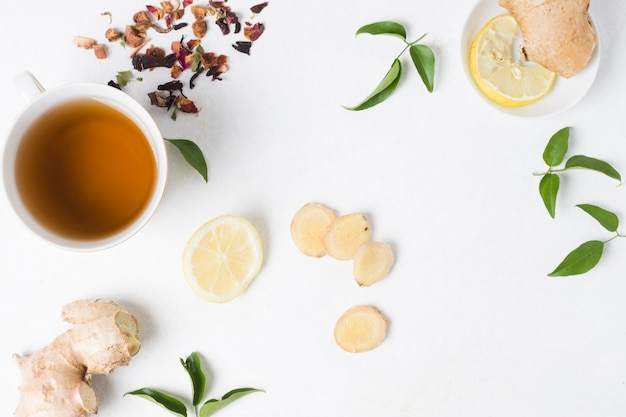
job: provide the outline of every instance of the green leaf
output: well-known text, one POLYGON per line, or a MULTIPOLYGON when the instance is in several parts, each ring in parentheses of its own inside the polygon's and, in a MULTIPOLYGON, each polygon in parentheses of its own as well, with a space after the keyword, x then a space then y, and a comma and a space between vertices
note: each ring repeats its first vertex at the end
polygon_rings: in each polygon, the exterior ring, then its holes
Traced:
POLYGON ((597 206, 589 204, 581 204, 576 205, 595 219, 606 229, 611 232, 616 232, 619 226, 619 221, 618 216, 614 213, 597 206))
POLYGON ((208 182, 208 170, 205 158, 200 148, 192 141, 185 139, 170 139, 164 138, 165 141, 170 143, 178 149, 184 158, 194 169, 200 173, 206 182, 208 182))
POLYGON ((552 167, 557 166, 561 164, 567 152, 570 129, 569 127, 565 127, 556 132, 549 141, 543 153, 543 159, 548 166, 552 167))
POLYGON ((359 111, 367 109, 380 103, 387 99, 393 92, 396 88, 401 77, 402 71, 401 62, 397 59, 395 59, 391 67, 383 79, 371 94, 359 104, 353 107, 343 107, 348 110, 355 111, 359 111))
POLYGON ((552 218, 555 218, 556 202, 557 196, 560 184, 560 179, 558 175, 551 173, 546 173, 542 178, 540 182, 539 188, 540 194, 545 206, 549 213, 552 218))
POLYGON ((202 370, 200 358, 196 351, 192 353, 184 361, 181 357, 180 361, 183 366, 189 375, 192 382, 193 392, 193 405, 197 406, 201 401, 204 396, 206 387, 206 377, 202 370))
POLYGON ((557 266, 555 270, 547 275, 552 277, 559 276, 579 275, 587 272, 597 265, 602 255, 605 242, 594 240, 584 243, 569 253, 563 261, 557 266))
POLYGON ((621 182, 621 176, 617 170, 613 168, 610 164, 604 161, 595 158, 589 157, 582 155, 576 155, 568 159, 565 166, 566 169, 577 168, 582 168, 597 171, 606 175, 621 182))
POLYGON ((207 417, 211 416, 216 412, 240 398, 248 394, 255 392, 265 392, 262 390, 251 388, 238 388, 230 391, 223 396, 221 400, 215 399, 211 399, 205 402, 202 406, 199 411, 199 417, 207 417))
POLYGON ((357 30, 356 35, 365 33, 375 35, 388 35, 400 37, 401 39, 406 40, 406 30, 402 25, 395 22, 387 21, 382 21, 363 26, 357 30))
POLYGON ((124 396, 129 395, 139 396, 157 404, 158 404, 172 413, 183 417, 187 417, 187 410, 185 404, 177 398, 157 390, 150 388, 142 388, 137 390, 125 393, 124 396))
POLYGON ((432 93, 434 86, 435 58, 433 51, 427 45, 412 45, 409 52, 415 67, 428 91, 432 93))

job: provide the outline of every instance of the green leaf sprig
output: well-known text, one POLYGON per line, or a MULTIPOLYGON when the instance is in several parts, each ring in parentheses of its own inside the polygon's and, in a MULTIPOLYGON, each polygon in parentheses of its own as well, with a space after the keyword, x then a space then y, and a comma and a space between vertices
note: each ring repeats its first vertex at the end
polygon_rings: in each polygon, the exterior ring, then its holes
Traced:
POLYGON ((165 141, 175 146, 182 155, 186 162, 200 174, 207 183, 208 181, 208 169, 206 161, 202 152, 198 145, 191 140, 183 139, 170 139, 164 138, 165 141))
POLYGON ((413 42, 408 42, 406 38, 406 30, 404 26, 398 23, 390 21, 382 21, 363 26, 357 30, 356 35, 367 33, 373 35, 384 35, 393 36, 401 39, 405 44, 404 48, 393 61, 390 68, 382 80, 370 95, 366 97, 363 101, 355 106, 350 107, 344 106, 345 109, 353 111, 361 111, 372 107, 384 101, 391 96, 397 87, 402 76, 402 64, 400 59, 407 49, 414 65, 427 90, 432 93, 434 88, 435 56, 431 48, 426 45, 418 43, 427 35, 425 34, 413 42))
POLYGON ((619 222, 618 216, 612 212, 595 205, 587 204, 579 204, 577 206, 591 216, 607 230, 614 233, 612 237, 604 241, 596 240, 591 240, 584 243, 569 253, 565 258, 548 276, 554 277, 559 276, 566 276, 583 274, 591 270, 597 265, 601 258, 606 244, 616 238, 626 236, 618 232, 619 222))
POLYGON ((533 174, 542 176, 539 186, 540 195, 545 206, 551 217, 555 219, 557 196, 560 185, 560 178, 558 173, 574 169, 584 169, 596 171, 617 180, 621 183, 621 174, 607 162, 594 158, 583 155, 576 155, 572 156, 565 161, 564 167, 558 168, 563 162, 567 153, 569 144, 570 127, 565 127, 553 134, 548 143, 543 153, 543 160, 548 165, 548 169, 545 173, 533 174))
MULTIPOLYGON (((256 392, 264 392, 263 390, 252 388, 238 388, 230 391, 223 395, 220 399, 214 398, 208 400, 202 403, 206 390, 206 377, 202 369, 200 357, 197 352, 194 352, 185 359, 180 358, 180 362, 189 375, 192 385, 192 396, 191 403, 193 406, 196 417, 209 417, 226 406, 240 398, 248 394, 256 392)), ((188 410, 184 400, 162 391, 151 388, 141 388, 136 390, 125 393, 124 395, 131 395, 141 397, 159 405, 177 416, 188 417, 188 410)))
MULTIPOLYGON (((621 176, 618 171, 605 161, 583 155, 575 155, 566 160, 563 168, 558 168, 564 161, 568 150, 569 144, 570 127, 565 127, 553 134, 543 152, 543 160, 549 166, 548 171, 538 175, 542 176, 539 186, 539 191, 544 204, 551 217, 555 218, 557 196, 560 184, 560 178, 558 173, 573 169, 585 169, 599 172, 609 177, 618 180, 621 184, 621 176)), ((584 274, 594 268, 600 260, 603 254, 605 245, 617 237, 626 237, 618 231, 619 219, 615 213, 593 204, 577 204, 579 208, 596 220, 599 224, 614 235, 606 240, 591 240, 582 244, 570 252, 563 260, 548 276, 554 277, 584 274)))

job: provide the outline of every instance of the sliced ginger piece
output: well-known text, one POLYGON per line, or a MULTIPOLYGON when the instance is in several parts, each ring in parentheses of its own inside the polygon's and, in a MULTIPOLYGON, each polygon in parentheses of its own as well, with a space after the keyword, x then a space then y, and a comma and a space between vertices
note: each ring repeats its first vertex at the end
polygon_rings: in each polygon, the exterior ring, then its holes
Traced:
POLYGON ((327 254, 334 258, 341 260, 348 260, 353 259, 358 249, 364 244, 370 240, 371 232, 368 221, 364 215, 359 212, 340 216, 330 223, 326 232, 323 237, 323 241, 327 254))
POLYGON ((394 262, 394 257, 392 249, 388 244, 381 242, 367 242, 359 248, 353 259, 353 274, 355 279, 360 286, 369 286, 383 279, 389 274, 394 262))
POLYGON ((383 314, 375 307, 370 305, 358 305, 349 309, 340 317, 335 326, 334 333, 335 340, 338 345, 347 352, 358 353, 371 350, 378 346, 386 337, 387 327, 387 320, 383 314))
POLYGON ((291 233, 292 239, 299 250, 308 256, 317 257, 323 257, 326 253, 326 249, 322 238, 331 222, 337 218, 337 213, 333 210, 319 204, 311 203, 307 203, 297 211, 292 220, 291 225, 291 233))

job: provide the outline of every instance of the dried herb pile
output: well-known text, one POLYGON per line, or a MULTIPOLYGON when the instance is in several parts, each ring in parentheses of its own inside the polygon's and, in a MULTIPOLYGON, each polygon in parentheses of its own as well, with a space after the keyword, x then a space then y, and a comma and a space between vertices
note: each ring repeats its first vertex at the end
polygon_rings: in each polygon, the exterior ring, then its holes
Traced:
MULTIPOLYGON (((257 20, 257 16, 264 10, 268 2, 257 4, 249 8, 250 13, 245 19, 228 4, 228 0, 220 1, 210 0, 206 3, 196 3, 192 0, 172 0, 160 2, 159 6, 148 5, 145 9, 134 14, 132 23, 125 26, 124 30, 112 27, 107 29, 105 36, 110 43, 117 42, 124 46, 133 48, 130 55, 133 70, 138 73, 147 70, 168 71, 167 80, 148 94, 151 105, 172 111, 172 119, 176 120, 177 112, 196 114, 200 111, 194 102, 184 93, 184 89, 193 89, 202 75, 212 81, 220 81, 227 70, 229 61, 226 54, 208 51, 203 41, 213 25, 218 28, 221 36, 235 36, 232 46, 235 51, 250 55, 253 44, 264 33, 265 25, 257 20), (169 34, 180 31, 180 40, 172 41, 168 48, 153 45, 153 39, 162 34, 169 34), (187 84, 181 81, 183 74, 191 73, 187 84)), ((120 71, 108 85, 121 89, 135 78, 133 71, 120 71)))

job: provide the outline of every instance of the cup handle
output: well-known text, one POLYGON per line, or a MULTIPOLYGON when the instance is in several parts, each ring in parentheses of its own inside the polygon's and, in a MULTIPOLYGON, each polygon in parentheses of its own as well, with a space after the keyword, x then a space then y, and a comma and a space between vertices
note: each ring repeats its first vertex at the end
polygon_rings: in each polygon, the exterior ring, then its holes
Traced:
POLYGON ((17 89, 28 102, 32 102, 39 96, 45 92, 45 88, 41 84, 33 75, 30 71, 24 71, 18 75, 15 79, 15 84, 17 89))

